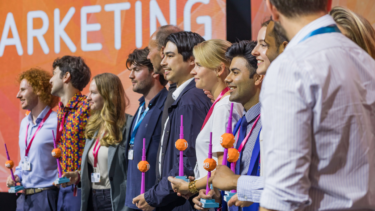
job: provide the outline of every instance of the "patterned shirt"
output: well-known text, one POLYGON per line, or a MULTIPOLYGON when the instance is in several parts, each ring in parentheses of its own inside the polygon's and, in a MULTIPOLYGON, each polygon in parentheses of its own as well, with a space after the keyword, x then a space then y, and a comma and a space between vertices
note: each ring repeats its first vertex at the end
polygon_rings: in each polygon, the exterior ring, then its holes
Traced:
POLYGON ((61 161, 60 161, 63 172, 68 172, 72 171, 79 170, 81 165, 81 157, 84 149, 85 141, 85 137, 84 132, 89 116, 90 109, 89 104, 85 96, 80 93, 75 94, 65 106, 65 108, 60 102, 58 112, 58 126, 57 130, 58 132, 62 123, 62 131, 60 135, 59 133, 60 139, 58 145, 62 152, 61 161))

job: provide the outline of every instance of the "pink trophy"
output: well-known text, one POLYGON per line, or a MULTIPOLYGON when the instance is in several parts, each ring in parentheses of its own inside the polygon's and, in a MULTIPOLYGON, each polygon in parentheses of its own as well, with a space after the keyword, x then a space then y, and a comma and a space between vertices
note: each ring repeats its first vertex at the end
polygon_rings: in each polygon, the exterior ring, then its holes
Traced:
POLYGON ((146 160, 146 140, 147 139, 143 138, 143 142, 142 157, 142 161, 139 162, 137 166, 137 167, 142 173, 141 185, 141 189, 140 194, 146 193, 145 192, 145 173, 150 169, 150 165, 146 160))
MULTIPOLYGON (((211 171, 213 171, 216 167, 217 164, 215 160, 213 159, 212 158, 212 131, 210 134, 210 141, 209 145, 208 158, 206 159, 205 160, 203 165, 204 169, 208 171, 206 189, 206 195, 208 194, 210 190, 209 179, 211 176, 211 171)), ((202 207, 205 208, 217 208, 219 207, 219 203, 217 203, 216 204, 215 199, 200 199, 201 204, 202 202, 202 207)))
POLYGON ((176 178, 181 179, 187 182, 189 182, 188 178, 184 175, 184 171, 183 156, 183 151, 187 149, 188 145, 188 142, 184 139, 183 126, 183 115, 181 115, 181 120, 180 133, 180 137, 175 143, 175 147, 180 151, 179 166, 179 176, 176 176, 176 178))
POLYGON ((57 145, 53 129, 52 131, 54 144, 54 148, 51 153, 53 157, 55 157, 57 162, 58 170, 58 177, 55 181, 54 184, 59 184, 68 183, 70 180, 68 178, 64 177, 62 177, 62 169, 60 164, 61 150, 62 149, 57 148, 57 145))
MULTIPOLYGON (((5 146, 5 148, 7 156, 7 160, 5 164, 5 165, 9 170, 10 168, 11 175, 14 182, 17 183, 14 176, 13 169, 14 163, 10 158, 7 148, 6 144, 4 144, 5 146)), ((9 194, 10 193, 16 193, 22 190, 24 190, 24 187, 21 185, 17 186, 17 185, 13 187, 10 187, 9 191, 8 189, 9 194)))

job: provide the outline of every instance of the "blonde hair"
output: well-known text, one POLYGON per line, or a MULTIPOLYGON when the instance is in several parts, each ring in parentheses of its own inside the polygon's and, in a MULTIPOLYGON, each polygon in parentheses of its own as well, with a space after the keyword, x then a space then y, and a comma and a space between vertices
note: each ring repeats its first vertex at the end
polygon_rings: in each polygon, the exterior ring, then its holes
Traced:
POLYGON ((330 12, 330 14, 338 25, 344 29, 347 33, 347 37, 353 41, 359 46, 367 52, 371 57, 375 59, 375 30, 367 20, 361 16, 355 13, 348 9, 341 7, 334 7, 330 12))
POLYGON ((202 66, 211 69, 215 69, 219 67, 220 67, 221 63, 224 63, 227 69, 228 69, 230 65, 230 61, 225 57, 225 54, 227 50, 231 45, 232 44, 228 41, 220 39, 210 39, 212 40, 205 41, 198 44, 193 48, 193 53, 195 58, 198 58, 199 61, 202 66))
POLYGON ((125 94, 125 92, 119 77, 111 73, 104 73, 102 74, 96 75, 93 79, 95 82, 99 93, 103 99, 104 103, 103 108, 99 111, 97 111, 91 115, 86 126, 85 135, 87 139, 93 139, 96 133, 96 137, 99 137, 103 134, 99 134, 99 132, 106 132, 102 139, 101 137, 100 144, 103 146, 115 145, 116 143, 120 143, 122 140, 122 129, 125 124, 126 120, 125 113, 125 109, 127 105, 128 100, 125 94), (105 131, 98 131, 102 129, 105 131))

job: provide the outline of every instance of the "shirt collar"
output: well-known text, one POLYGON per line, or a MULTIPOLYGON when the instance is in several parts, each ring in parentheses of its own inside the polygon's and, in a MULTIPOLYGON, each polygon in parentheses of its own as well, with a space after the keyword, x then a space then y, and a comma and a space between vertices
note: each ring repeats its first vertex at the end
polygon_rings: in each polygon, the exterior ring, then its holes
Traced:
POLYGON ((327 14, 315 20, 304 27, 296 34, 288 44, 285 50, 287 50, 295 46, 304 38, 310 33, 315 30, 320 28, 323 27, 331 25, 336 25, 335 21, 333 19, 330 15, 327 14))
POLYGON ((173 92, 172 96, 175 101, 179 96, 181 93, 186 87, 194 78, 191 78, 189 79, 182 84, 181 86, 177 87, 175 91, 173 92))
MULTIPOLYGON (((49 105, 48 107, 47 105, 38 116, 35 122, 36 122, 36 125, 38 125, 46 115, 50 109, 49 105)), ((28 116, 28 119, 29 123, 33 124, 31 112, 30 112, 28 116)))
POLYGON ((247 122, 249 123, 253 121, 260 113, 260 103, 258 103, 252 107, 247 111, 245 115, 246 119, 247 122))
MULTIPOLYGON (((160 91, 159 92, 149 103, 149 106, 151 110, 151 107, 155 105, 159 97, 163 91, 163 90, 167 89, 165 87, 160 91)), ((139 105, 141 106, 145 101, 145 99, 143 95, 139 100, 139 105)))

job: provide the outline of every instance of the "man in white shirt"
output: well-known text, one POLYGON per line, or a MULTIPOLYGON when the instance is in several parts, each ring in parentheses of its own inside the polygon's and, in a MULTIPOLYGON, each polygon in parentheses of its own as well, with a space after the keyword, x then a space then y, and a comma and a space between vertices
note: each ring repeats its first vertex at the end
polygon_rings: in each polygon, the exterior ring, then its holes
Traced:
POLYGON ((363 50, 340 33, 331 17, 327 13, 327 0, 267 0, 267 4, 278 27, 282 28, 290 41, 285 50, 271 65, 267 72, 260 97, 263 122, 264 155, 262 161, 266 167, 265 176, 265 187, 261 197, 261 210, 375 210, 375 70, 375 61, 363 50))

